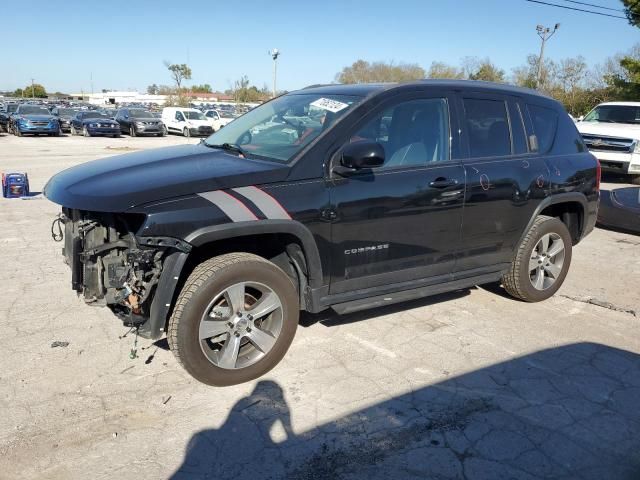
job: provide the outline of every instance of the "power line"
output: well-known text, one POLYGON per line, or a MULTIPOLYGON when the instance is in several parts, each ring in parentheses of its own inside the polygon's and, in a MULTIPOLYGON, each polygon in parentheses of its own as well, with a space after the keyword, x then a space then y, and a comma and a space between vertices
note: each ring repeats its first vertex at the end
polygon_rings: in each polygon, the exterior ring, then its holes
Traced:
POLYGON ((555 4, 542 1, 538 0, 525 0, 525 1, 544 5, 556 7, 571 10, 603 16, 620 19, 627 20, 627 18, 622 16, 618 16, 610 14, 588 10, 578 8, 555 4))
MULTIPOLYGON (((575 0, 563 0, 564 2, 582 5, 588 6, 605 10, 615 11, 616 12, 622 13, 625 11, 620 9, 608 7, 603 6, 589 3, 587 3, 575 0)), ((596 13, 598 12, 593 12, 596 13)))

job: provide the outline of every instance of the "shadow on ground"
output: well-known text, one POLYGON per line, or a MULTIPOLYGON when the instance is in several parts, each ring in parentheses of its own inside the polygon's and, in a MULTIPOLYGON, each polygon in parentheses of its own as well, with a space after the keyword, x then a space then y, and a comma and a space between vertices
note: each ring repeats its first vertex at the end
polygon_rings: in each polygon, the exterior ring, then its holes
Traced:
POLYGON ((424 387, 316 427, 310 431, 294 433, 291 426, 292 413, 279 384, 271 381, 260 381, 251 394, 235 404, 221 428, 197 432, 187 444, 183 465, 173 474, 172 479, 410 479, 527 479, 540 478, 565 479, 640 479, 640 356, 600 344, 580 343, 541 351, 424 387), (276 427, 280 433, 277 441, 272 440, 271 432, 276 427))

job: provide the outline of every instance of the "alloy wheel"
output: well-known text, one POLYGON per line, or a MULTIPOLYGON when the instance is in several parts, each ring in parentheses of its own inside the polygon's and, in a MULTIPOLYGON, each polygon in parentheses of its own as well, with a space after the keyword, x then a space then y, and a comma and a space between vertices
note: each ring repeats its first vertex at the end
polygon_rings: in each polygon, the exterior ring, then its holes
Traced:
POLYGON ((283 309, 281 300, 273 290, 264 284, 253 282, 242 282, 229 286, 211 301, 200 321, 198 334, 202 351, 209 361, 219 368, 228 369, 240 369, 253 365, 265 356, 274 346, 283 326, 283 309))
POLYGON ((531 283, 536 290, 545 290, 549 288, 554 284, 561 274, 563 268, 565 255, 565 247, 564 242, 558 234, 554 233, 549 233, 542 236, 533 249, 529 262, 529 275, 531 283))

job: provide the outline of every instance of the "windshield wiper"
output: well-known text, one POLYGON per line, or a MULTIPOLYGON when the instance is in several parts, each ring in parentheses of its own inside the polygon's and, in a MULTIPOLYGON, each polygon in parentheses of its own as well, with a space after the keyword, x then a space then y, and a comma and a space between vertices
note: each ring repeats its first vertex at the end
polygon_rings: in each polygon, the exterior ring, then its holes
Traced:
POLYGON ((249 154, 237 144, 224 143, 222 144, 210 144, 205 141, 203 143, 208 147, 212 148, 216 148, 237 153, 243 156, 248 158, 249 154))

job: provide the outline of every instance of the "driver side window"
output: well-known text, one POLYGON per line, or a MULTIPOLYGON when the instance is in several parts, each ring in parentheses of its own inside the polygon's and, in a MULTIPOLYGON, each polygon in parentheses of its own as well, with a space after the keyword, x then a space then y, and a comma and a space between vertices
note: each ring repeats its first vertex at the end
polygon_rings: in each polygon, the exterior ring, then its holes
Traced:
POLYGON ((184 117, 181 112, 176 112, 175 119, 179 122, 183 122, 185 121, 184 117))
POLYGON ((434 98, 402 102, 388 108, 377 114, 361 128, 350 138, 350 142, 366 140, 376 142, 382 145, 385 151, 385 161, 381 168, 390 168, 420 166, 425 166, 433 162, 439 162, 449 160, 450 156, 450 140, 448 104, 446 98, 434 98))

